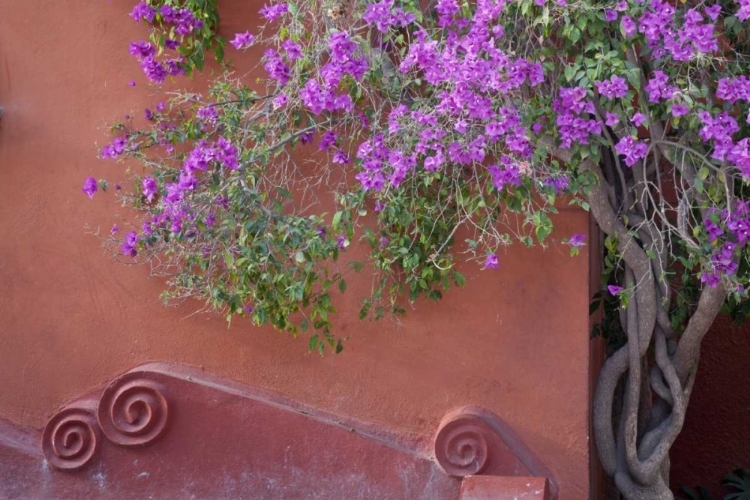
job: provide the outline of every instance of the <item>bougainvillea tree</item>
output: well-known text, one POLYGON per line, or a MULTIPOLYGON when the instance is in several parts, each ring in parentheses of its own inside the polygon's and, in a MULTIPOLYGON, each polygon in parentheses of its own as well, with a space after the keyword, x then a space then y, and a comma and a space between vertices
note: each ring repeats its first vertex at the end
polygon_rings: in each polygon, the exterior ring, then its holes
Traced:
MULTIPOLYGON (((626 499, 668 499, 669 450, 682 427, 695 376, 701 341, 721 307, 743 308, 748 281, 747 244, 750 239, 750 147, 748 110, 750 79, 746 77, 749 1, 575 0, 403 0, 293 1, 265 5, 260 12, 261 27, 253 20, 229 42, 234 52, 260 46, 262 82, 252 68, 225 68, 205 92, 175 92, 143 117, 114 124, 115 139, 101 150, 102 158, 127 160, 129 177, 113 187, 131 214, 112 227, 107 243, 125 260, 150 263, 155 273, 167 276, 166 300, 196 298, 230 318, 240 316, 296 334, 307 332, 311 349, 343 348, 332 324, 336 294, 345 292, 347 274, 368 265, 374 277, 371 295, 363 299, 362 318, 404 313, 404 303, 423 297, 438 300, 451 285, 464 283, 454 263, 468 259, 491 272, 502 272, 502 248, 515 242, 530 246, 558 238, 575 254, 588 243, 581 234, 552 235, 555 208, 572 202, 591 212, 602 232, 602 291, 594 302, 608 313, 601 327, 613 349, 601 372, 593 404, 596 444, 604 468, 626 499), (338 258, 354 241, 370 249, 366 263, 338 258)), ((130 51, 153 84, 202 66, 206 50, 223 53, 215 1, 150 0, 136 4, 131 17, 151 27, 149 40, 132 42, 130 51)), ((91 197, 109 184, 89 177, 82 190, 91 197)))

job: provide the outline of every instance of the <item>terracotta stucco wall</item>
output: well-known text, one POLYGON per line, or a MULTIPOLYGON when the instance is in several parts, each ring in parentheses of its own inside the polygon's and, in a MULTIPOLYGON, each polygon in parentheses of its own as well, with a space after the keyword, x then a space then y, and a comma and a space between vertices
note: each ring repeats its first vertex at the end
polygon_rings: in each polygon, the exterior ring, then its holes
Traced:
MULTIPOLYGON (((118 265, 102 251, 96 238, 86 234, 85 224, 108 230, 115 206, 106 194, 91 202, 79 191, 85 176, 112 178, 118 168, 98 160, 95 144, 109 141, 106 122, 161 100, 147 89, 136 62, 127 54, 127 42, 145 37, 145 28, 127 17, 132 1, 27 0, 3 2, 0 18, 0 105, 6 109, 0 134, 0 375, 0 417, 22 426, 41 427, 61 403, 146 360, 161 360, 200 366, 212 373, 284 394, 303 403, 379 425, 393 432, 432 435, 444 413, 463 404, 483 405, 505 419, 554 474, 564 500, 587 499, 589 487, 589 387, 588 254, 572 260, 559 239, 575 232, 589 233, 586 213, 565 210, 558 219, 558 234, 547 251, 514 247, 501 257, 501 271, 484 272, 470 265, 464 269, 469 282, 464 290, 452 290, 440 304, 419 303, 399 325, 385 320, 377 324, 356 321, 357 305, 366 283, 353 284, 340 302, 339 330, 352 338, 341 356, 308 354, 305 341, 238 323, 229 330, 222 318, 191 314, 193 307, 163 308, 158 297, 163 283, 149 278, 147 268, 118 265), (140 83, 135 90, 126 85, 133 77, 140 83)), ((226 0, 222 4, 225 32, 243 31, 255 23, 259 1, 226 0)))

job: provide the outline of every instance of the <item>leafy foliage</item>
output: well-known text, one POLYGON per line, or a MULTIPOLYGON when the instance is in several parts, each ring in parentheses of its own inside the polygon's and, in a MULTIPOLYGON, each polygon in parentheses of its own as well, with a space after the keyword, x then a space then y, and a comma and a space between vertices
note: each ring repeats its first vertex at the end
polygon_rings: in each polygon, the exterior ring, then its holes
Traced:
MULTIPOLYGON (((723 500, 746 500, 750 499, 750 470, 743 468, 738 468, 729 473, 722 479, 721 484, 730 491, 723 496, 723 500)), ((713 497, 707 489, 701 486, 698 486, 694 488, 682 487, 679 492, 686 496, 678 498, 678 500, 713 500, 713 497)))
POLYGON ((724 500, 750 500, 750 470, 742 468, 733 471, 722 479, 721 483, 731 491, 726 495, 725 495, 724 500))

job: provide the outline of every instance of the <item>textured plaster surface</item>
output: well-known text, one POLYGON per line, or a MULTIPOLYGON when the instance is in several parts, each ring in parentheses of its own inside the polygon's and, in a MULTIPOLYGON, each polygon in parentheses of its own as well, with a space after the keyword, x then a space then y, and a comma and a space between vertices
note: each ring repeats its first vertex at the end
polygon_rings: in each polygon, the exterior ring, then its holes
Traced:
MULTIPOLYGON (((390 432, 431 436, 444 414, 462 405, 480 405, 498 414, 549 468, 560 486, 560 499, 580 500, 589 496, 589 409, 588 255, 572 260, 559 240, 575 232, 589 233, 586 213, 565 210, 557 220, 557 230, 547 250, 513 247, 500 256, 501 271, 484 272, 474 265, 464 267, 468 285, 462 290, 452 289, 439 304, 419 302, 401 322, 362 323, 355 318, 360 299, 370 285, 367 278, 350 284, 346 295, 338 298, 337 334, 351 337, 342 355, 321 357, 307 351, 307 341, 236 322, 229 330, 222 318, 192 314, 197 304, 164 309, 159 298, 162 281, 148 277, 148 268, 119 265, 106 255, 84 226, 109 231, 116 208, 111 195, 99 195, 91 202, 79 190, 86 176, 116 180, 121 169, 113 163, 97 160, 97 148, 111 139, 105 124, 129 111, 140 118, 144 107, 153 107, 161 98, 150 90, 127 51, 127 42, 145 37, 145 28, 127 17, 132 1, 95 2, 30 0, 3 3, 0 19, 0 104, 6 109, 0 125, 0 375, 0 418, 22 426, 40 429, 61 404, 147 360, 161 360, 200 366, 206 371, 250 385, 276 391, 305 404, 374 424, 390 432), (126 84, 133 78, 139 83, 134 90, 126 84)), ((223 29, 227 35, 254 26, 260 2, 222 1, 223 29)), ((244 56, 246 61, 258 60, 259 49, 244 56)))
POLYGON ((549 494, 545 478, 536 477, 468 476, 462 482, 460 500, 549 500, 549 494))

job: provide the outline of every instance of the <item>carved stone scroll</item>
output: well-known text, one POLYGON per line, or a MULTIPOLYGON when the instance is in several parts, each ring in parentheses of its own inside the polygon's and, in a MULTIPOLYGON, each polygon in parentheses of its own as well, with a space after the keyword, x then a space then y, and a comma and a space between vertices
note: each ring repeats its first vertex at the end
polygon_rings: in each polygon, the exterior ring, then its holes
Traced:
POLYGON ((159 383, 144 377, 140 372, 126 374, 115 380, 104 390, 99 403, 97 414, 97 418, 103 433, 110 441, 123 446, 139 446, 149 444, 163 434, 166 428, 169 415, 169 406, 164 386, 159 383))
POLYGON ((64 408, 53 416, 48 422, 42 434, 42 449, 47 462, 53 467, 63 470, 77 470, 88 464, 96 453, 100 445, 100 434, 93 408, 84 404, 80 406, 64 408))

